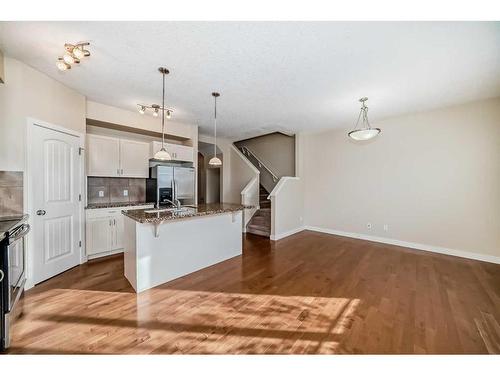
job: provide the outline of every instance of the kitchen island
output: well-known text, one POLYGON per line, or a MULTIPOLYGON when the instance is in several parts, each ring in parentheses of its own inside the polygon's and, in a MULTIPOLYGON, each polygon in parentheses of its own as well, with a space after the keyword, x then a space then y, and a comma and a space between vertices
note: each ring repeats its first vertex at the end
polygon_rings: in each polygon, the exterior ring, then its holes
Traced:
POLYGON ((241 205, 221 203, 184 207, 180 210, 154 212, 150 209, 130 210, 121 211, 125 217, 124 230, 124 274, 137 293, 143 291, 198 270, 242 254, 242 210, 247 207, 241 205))

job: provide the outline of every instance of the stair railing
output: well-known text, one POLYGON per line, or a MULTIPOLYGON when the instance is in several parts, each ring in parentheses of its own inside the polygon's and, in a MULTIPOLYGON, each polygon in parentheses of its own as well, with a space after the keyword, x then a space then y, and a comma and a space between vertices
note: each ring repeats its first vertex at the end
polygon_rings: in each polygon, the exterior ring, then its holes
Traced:
POLYGON ((276 183, 279 179, 277 175, 263 162, 246 146, 241 146, 241 150, 244 155, 253 157, 256 161, 259 169, 263 169, 264 170, 270 174, 274 183, 276 183))

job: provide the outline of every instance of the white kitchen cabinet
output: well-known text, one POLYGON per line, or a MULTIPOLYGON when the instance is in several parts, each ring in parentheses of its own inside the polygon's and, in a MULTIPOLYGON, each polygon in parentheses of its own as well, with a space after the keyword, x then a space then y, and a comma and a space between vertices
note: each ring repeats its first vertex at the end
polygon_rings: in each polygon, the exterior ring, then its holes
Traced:
POLYGON ((120 173, 122 177, 149 178, 149 157, 150 147, 149 143, 124 139, 120 139, 120 173))
POLYGON ((88 134, 87 137, 87 173, 90 176, 105 177, 120 177, 120 140, 116 138, 98 135, 88 134))
MULTIPOLYGON (((171 156, 172 160, 179 161, 194 162, 194 152, 193 147, 189 146, 167 143, 165 143, 165 147, 171 156)), ((157 141, 153 141, 151 145, 151 157, 153 157, 156 152, 161 149, 161 144, 163 143, 157 141)))
POLYGON ((150 143, 99 135, 87 134, 87 175, 101 177, 122 177, 145 178, 149 177, 149 161, 150 143))
POLYGON ((101 253, 107 252, 110 250, 111 236, 111 217, 103 217, 99 218, 94 218, 86 220, 86 254, 90 256, 101 253))
POLYGON ((131 209, 153 208, 153 205, 142 205, 140 206, 131 206, 97 209, 90 209, 86 210, 86 251, 87 257, 91 259, 122 252, 124 244, 123 240, 124 234, 124 217, 121 211, 131 209))

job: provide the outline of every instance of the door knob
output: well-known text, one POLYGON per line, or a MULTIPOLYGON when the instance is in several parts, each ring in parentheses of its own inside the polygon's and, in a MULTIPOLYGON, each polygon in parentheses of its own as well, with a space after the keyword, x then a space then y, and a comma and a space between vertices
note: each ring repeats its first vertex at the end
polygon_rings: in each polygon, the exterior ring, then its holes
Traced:
POLYGON ((37 215, 42 216, 46 214, 46 211, 44 210, 37 210, 36 213, 37 215))

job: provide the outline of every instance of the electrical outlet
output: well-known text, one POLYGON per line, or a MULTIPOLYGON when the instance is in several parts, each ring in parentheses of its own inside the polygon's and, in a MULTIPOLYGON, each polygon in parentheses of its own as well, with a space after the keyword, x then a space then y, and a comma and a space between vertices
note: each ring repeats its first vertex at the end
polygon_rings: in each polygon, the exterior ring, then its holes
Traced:
POLYGON ((128 191, 129 190, 125 189, 123 191, 123 196, 126 196, 124 197, 128 196, 128 191))
POLYGON ((383 231, 388 231, 389 229, 388 224, 384 224, 383 229, 385 230, 383 231))
POLYGON ((372 228, 372 224, 371 223, 367 223, 367 229, 371 230, 372 228))
POLYGON ((100 197, 104 197, 104 191, 100 190, 99 192, 98 190, 98 196, 100 197))

